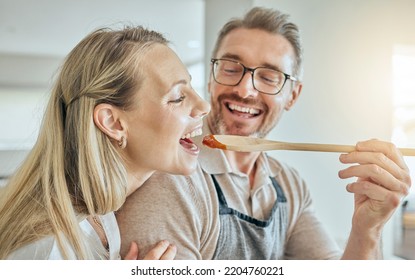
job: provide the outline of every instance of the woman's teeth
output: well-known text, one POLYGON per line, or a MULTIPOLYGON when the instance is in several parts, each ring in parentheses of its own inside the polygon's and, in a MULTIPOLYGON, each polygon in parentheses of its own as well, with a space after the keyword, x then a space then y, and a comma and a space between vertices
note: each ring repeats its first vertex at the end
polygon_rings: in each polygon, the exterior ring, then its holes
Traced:
POLYGON ((254 115, 259 114, 260 111, 257 109, 245 107, 242 107, 234 104, 230 104, 228 105, 229 109, 234 110, 244 113, 248 113, 254 115))
POLYGON ((181 139, 192 138, 196 136, 202 135, 202 128, 198 128, 200 129, 197 129, 193 131, 190 133, 188 133, 182 136, 181 139))

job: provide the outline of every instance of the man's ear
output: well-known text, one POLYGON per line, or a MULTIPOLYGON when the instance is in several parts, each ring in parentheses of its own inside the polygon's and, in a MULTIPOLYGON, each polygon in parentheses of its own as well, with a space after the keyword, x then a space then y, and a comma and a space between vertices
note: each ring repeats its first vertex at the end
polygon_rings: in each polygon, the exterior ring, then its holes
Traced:
POLYGON ((95 105, 93 117, 95 125, 104 133, 112 139, 119 141, 123 135, 125 137, 125 132, 121 122, 120 121, 120 117, 119 110, 115 107, 109 104, 102 103, 96 106, 95 105))
POLYGON ((302 87, 302 83, 300 82, 295 82, 292 87, 290 98, 290 99, 285 105, 284 109, 288 112, 297 101, 301 93, 302 87))

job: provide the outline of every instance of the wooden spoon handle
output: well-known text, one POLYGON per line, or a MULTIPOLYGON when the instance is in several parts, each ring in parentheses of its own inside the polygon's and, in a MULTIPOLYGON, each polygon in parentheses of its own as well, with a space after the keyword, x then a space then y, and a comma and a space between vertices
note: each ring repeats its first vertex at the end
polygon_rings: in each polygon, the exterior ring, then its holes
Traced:
MULTIPOLYGON (((326 144, 304 143, 275 142, 277 143, 266 143, 254 145, 226 145, 223 149, 238 151, 247 152, 260 151, 283 150, 310 151, 321 152, 349 153, 355 150, 355 146, 349 145, 326 144)), ((403 156, 415 156, 415 149, 411 148, 397 148, 403 156)))
POLYGON ((355 150, 355 147, 351 145, 346 145, 324 144, 302 143, 294 143, 282 142, 278 144, 276 142, 275 147, 279 150, 290 150, 307 151, 328 152, 332 152, 347 153, 351 152, 355 150))
POLYGON ((250 144, 237 144, 217 145, 213 148, 217 148, 227 150, 246 152, 262 151, 281 150, 311 151, 322 152, 335 152, 346 153, 354 151, 356 147, 349 145, 345 145, 323 144, 301 143, 277 142, 270 142, 268 143, 262 143, 254 145, 250 144))
MULTIPOLYGON (((324 144, 301 143, 295 143, 281 142, 275 144, 275 148, 279 150, 292 150, 307 151, 330 152, 348 153, 355 150, 355 146, 349 145, 324 144)), ((397 148, 403 156, 415 156, 415 149, 411 148, 397 148)))

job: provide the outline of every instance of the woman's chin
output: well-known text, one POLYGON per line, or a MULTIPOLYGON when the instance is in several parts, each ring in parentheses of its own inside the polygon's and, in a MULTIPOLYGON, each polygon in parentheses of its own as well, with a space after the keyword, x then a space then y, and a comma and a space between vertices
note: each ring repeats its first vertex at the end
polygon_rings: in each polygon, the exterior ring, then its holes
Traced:
POLYGON ((180 166, 179 169, 176 174, 183 175, 187 176, 188 175, 192 174, 196 169, 197 165, 197 157, 193 157, 192 159, 188 160, 184 163, 181 164, 183 165, 178 165, 176 166, 180 166))

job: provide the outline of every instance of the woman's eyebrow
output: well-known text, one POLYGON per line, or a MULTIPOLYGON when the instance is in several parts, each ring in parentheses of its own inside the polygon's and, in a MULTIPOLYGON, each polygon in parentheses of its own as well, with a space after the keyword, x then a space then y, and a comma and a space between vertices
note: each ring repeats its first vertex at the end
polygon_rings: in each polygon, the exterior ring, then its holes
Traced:
POLYGON ((185 85, 189 84, 189 80, 191 83, 192 79, 192 75, 191 77, 190 73, 187 73, 189 77, 189 79, 187 80, 185 79, 181 79, 175 82, 171 85, 170 89, 176 86, 177 85, 181 85, 179 84, 185 85))
POLYGON ((179 85, 187 85, 188 83, 188 81, 184 79, 181 79, 175 82, 170 86, 169 91, 173 89, 175 87, 179 85))
POLYGON ((173 86, 181 84, 186 84, 189 82, 187 80, 183 79, 182 79, 178 81, 173 84, 173 86))

